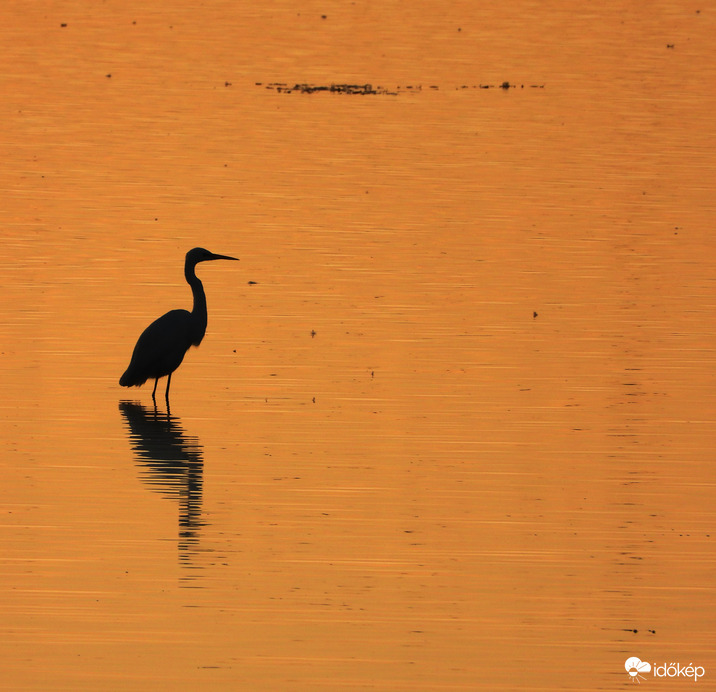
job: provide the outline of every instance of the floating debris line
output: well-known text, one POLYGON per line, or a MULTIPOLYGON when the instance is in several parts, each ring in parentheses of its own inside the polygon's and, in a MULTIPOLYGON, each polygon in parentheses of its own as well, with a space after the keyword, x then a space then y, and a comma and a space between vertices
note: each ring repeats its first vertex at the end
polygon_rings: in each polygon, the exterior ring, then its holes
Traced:
POLYGON ((390 91, 380 86, 374 87, 370 84, 342 84, 316 85, 304 83, 298 83, 291 85, 287 83, 281 83, 275 82, 264 85, 258 81, 255 86, 265 86, 265 88, 275 90, 280 93, 285 93, 289 94, 294 92, 308 94, 319 92, 327 92, 357 95, 397 95, 398 91, 390 91))
MULTIPOLYGON (((420 85, 412 85, 398 86, 392 89, 370 84, 338 84, 320 85, 304 83, 296 83, 292 84, 277 82, 264 83, 255 81, 256 86, 286 94, 297 93, 310 94, 318 92, 325 92, 355 95, 397 95, 401 93, 416 92, 422 91, 424 87, 420 85)), ((530 88, 535 89, 544 89, 544 85, 532 84, 528 85, 512 83, 505 81, 500 84, 490 84, 464 85, 453 87, 452 90, 497 89, 505 90, 530 88)), ((430 85, 424 89, 436 91, 440 90, 440 86, 430 85)))

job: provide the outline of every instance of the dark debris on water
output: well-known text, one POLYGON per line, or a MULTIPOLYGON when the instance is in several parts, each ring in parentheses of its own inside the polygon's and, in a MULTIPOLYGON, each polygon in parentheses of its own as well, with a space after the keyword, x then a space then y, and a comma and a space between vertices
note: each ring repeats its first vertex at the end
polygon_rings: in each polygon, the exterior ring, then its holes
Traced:
MULTIPOLYGON (((371 84, 341 84, 319 85, 304 83, 298 83, 291 85, 287 83, 281 83, 275 82, 264 85, 266 88, 275 90, 280 93, 287 93, 289 94, 294 92, 308 94, 319 92, 326 92, 356 95, 375 95, 379 94, 396 95, 380 86, 375 87, 371 84)), ((255 83, 259 86, 263 86, 263 83, 255 83)))
MULTIPOLYGON (((269 82, 271 83, 256 82, 255 85, 286 94, 297 93, 310 94, 318 92, 326 92, 353 95, 397 95, 401 93, 418 92, 423 90, 423 85, 412 85, 398 86, 394 88, 387 88, 370 84, 351 84, 333 83, 326 85, 303 83, 295 83, 269 82)), ((511 83, 507 80, 498 85, 492 84, 462 85, 452 88, 456 90, 485 89, 500 89, 504 90, 529 88, 536 89, 543 89, 544 85, 533 84, 529 85, 511 83)), ((441 88, 436 85, 429 85, 426 89, 436 91, 441 88)))

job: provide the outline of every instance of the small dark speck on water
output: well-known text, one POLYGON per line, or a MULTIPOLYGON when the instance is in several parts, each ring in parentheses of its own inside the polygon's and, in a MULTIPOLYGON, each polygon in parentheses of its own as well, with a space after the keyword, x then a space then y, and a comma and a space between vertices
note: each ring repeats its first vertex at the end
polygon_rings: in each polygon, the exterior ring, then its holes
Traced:
POLYGON ((248 285, 256 285, 257 283, 256 281, 250 280, 246 283, 248 283, 248 285))
POLYGON ((314 338, 316 336, 317 332, 315 330, 311 330, 311 337, 314 338))
POLYGON ((533 311, 533 319, 538 317, 538 313, 535 311, 533 311))
POLYGON ((60 24, 61 28, 66 28, 68 26, 67 23, 62 23, 60 24))

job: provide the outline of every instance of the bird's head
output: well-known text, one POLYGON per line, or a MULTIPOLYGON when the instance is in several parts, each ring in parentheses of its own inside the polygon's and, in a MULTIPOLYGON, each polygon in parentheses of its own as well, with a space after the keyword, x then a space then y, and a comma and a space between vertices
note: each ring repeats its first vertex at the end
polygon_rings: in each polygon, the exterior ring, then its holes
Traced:
POLYGON ((233 260, 238 261, 238 258, 217 254, 211 252, 203 248, 197 247, 189 251, 186 255, 186 267, 193 266, 201 262, 221 259, 225 260, 233 260))

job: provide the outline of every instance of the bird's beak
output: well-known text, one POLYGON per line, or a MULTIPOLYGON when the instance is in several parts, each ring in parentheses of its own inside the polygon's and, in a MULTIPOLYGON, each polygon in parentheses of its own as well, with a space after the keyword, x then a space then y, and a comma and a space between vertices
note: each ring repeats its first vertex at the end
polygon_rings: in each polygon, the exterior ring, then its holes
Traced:
POLYGON ((223 255, 215 254, 212 253, 212 256, 208 259, 213 260, 230 260, 239 261, 239 258, 236 258, 228 256, 223 255))

